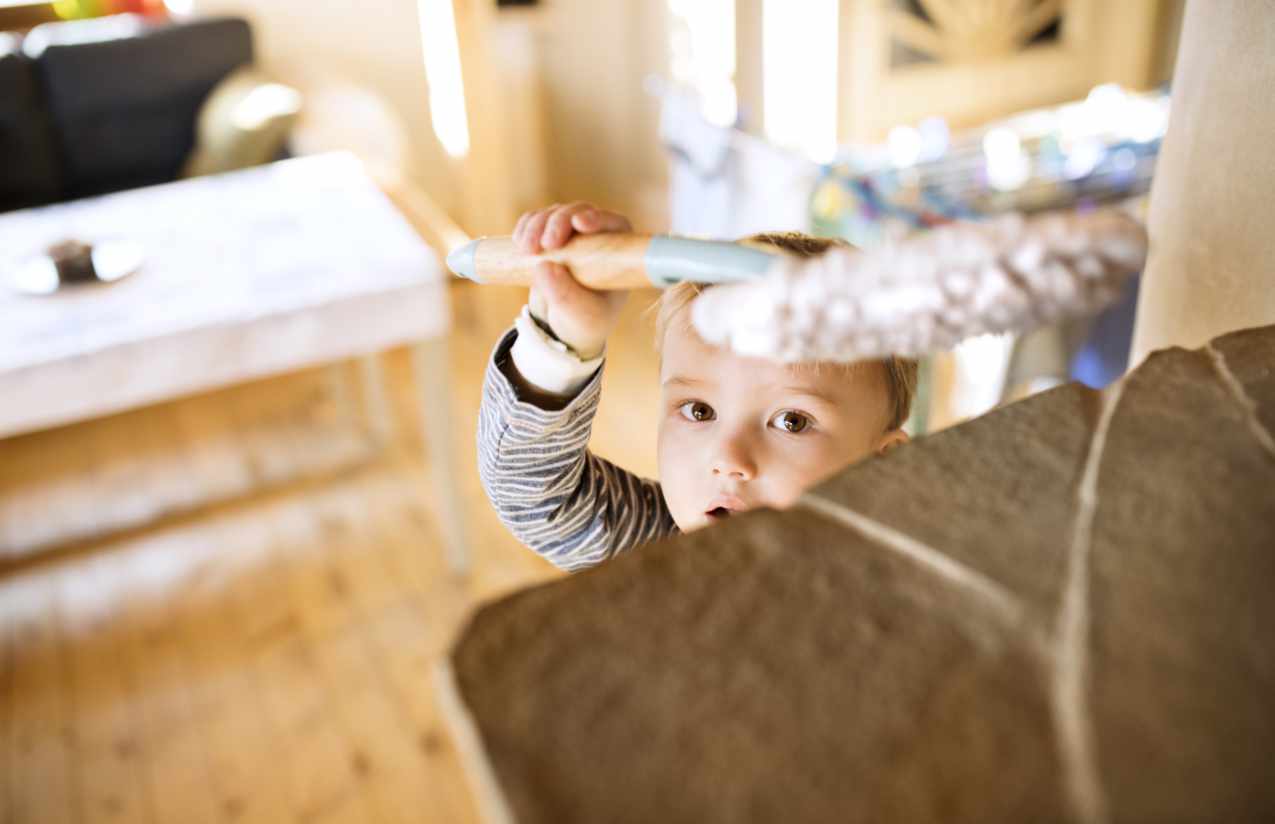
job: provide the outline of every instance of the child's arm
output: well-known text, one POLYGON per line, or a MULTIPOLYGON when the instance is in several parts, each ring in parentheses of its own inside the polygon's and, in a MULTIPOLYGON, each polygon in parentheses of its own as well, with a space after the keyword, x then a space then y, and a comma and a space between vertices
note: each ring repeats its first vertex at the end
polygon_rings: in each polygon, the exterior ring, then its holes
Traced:
POLYGON ((576 395, 542 407, 519 392, 510 353, 519 331, 512 331, 499 343, 488 366, 479 423, 479 470, 485 491, 502 521, 518 539, 556 565, 569 571, 596 564, 622 551, 676 531, 657 482, 642 479, 586 451, 600 394, 601 368, 596 370, 576 395))
MULTIPOLYGON (((659 487, 589 453, 586 448, 599 397, 603 348, 624 301, 624 293, 598 293, 580 286, 563 266, 547 265, 537 273, 528 306, 497 347, 487 368, 479 427, 479 467, 483 485, 500 518, 519 539, 558 566, 573 570, 592 565, 628 548, 676 531, 659 487)), ((581 203, 523 215, 513 237, 528 253, 562 246, 574 232, 629 231, 628 220, 581 203)))

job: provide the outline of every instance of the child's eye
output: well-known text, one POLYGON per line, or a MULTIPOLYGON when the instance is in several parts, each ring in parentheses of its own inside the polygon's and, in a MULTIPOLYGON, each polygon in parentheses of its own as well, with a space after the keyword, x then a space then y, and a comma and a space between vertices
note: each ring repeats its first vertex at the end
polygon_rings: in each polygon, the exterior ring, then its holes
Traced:
POLYGON ((810 424, 810 419, 802 413, 791 410, 787 410, 777 414, 771 421, 772 425, 786 432, 795 434, 806 430, 810 424))
POLYGON ((707 421, 711 420, 715 417, 715 413, 711 406, 699 401, 689 401, 679 406, 679 411, 682 416, 688 420, 699 422, 707 421))

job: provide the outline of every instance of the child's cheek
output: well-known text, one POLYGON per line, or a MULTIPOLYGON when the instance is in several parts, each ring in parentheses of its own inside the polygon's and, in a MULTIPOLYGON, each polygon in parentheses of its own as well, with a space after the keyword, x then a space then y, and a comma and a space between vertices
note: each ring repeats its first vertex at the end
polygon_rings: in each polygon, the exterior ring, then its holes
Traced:
POLYGON ((779 453, 768 453, 766 461, 760 466, 756 481, 763 494, 765 506, 778 509, 787 508, 797 501, 808 486, 805 474, 802 470, 810 458, 803 456, 803 450, 787 444, 787 449, 779 453))
POLYGON ((785 509, 795 504, 807 487, 790 480, 785 480, 778 484, 767 503, 773 508, 780 509, 785 509))
POLYGON ((804 438, 788 436, 772 442, 772 448, 766 451, 763 465, 759 467, 758 479, 764 487, 767 506, 781 509, 789 507, 797 501, 803 493, 826 477, 829 469, 836 465, 829 457, 830 445, 826 439, 811 435, 804 438))
POLYGON ((657 457, 663 494, 676 523, 684 530, 696 519, 695 480, 698 476, 695 471, 693 443, 687 432, 688 427, 680 426, 675 422, 669 422, 661 427, 658 444, 657 457))

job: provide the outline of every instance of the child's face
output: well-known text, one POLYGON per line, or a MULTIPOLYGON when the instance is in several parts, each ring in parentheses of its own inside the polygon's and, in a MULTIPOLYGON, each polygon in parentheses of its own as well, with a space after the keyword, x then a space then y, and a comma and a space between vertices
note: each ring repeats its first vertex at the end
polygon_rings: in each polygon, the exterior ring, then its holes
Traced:
POLYGON ((665 498, 678 527, 686 532, 727 517, 731 513, 763 506, 782 508, 792 503, 806 489, 858 459, 907 438, 900 430, 884 431, 888 421, 887 384, 882 366, 868 362, 848 368, 831 365, 795 367, 741 356, 704 343, 688 325, 682 312, 665 332, 661 370, 662 403, 658 450, 660 478, 665 498))

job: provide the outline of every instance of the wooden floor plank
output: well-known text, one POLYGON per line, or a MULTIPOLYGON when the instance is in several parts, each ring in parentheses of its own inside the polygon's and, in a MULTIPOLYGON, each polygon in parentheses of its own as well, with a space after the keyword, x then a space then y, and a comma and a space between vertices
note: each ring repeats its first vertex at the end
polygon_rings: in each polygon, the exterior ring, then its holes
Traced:
POLYGON ((436 618, 431 626, 421 608, 426 593, 406 591, 391 554, 398 545, 411 541, 418 555, 437 559, 442 573, 441 545, 421 542, 437 536, 403 531, 403 525, 410 522, 404 511, 415 503, 416 486, 400 481, 396 490, 373 488, 356 512, 349 499, 339 502, 345 508, 328 517, 349 523, 361 512, 365 526, 360 539, 339 541, 331 561, 351 583, 351 597, 363 619, 360 623, 364 650, 376 675, 375 702, 368 695, 358 709, 368 729, 375 723, 395 730, 382 742, 380 760, 397 767, 395 779, 405 788, 391 794, 398 797, 404 790, 416 795, 416 808, 429 810, 437 820, 464 822, 476 820, 456 755, 441 727, 432 702, 432 668, 443 647, 442 630, 455 624, 465 599, 463 584, 441 573, 430 595, 436 618))
POLYGON ((123 619, 124 635, 121 656, 142 699, 135 705, 135 721, 148 799, 155 821, 180 821, 198 824, 217 822, 219 815, 208 791, 209 781, 206 747, 194 720, 191 690, 183 659, 182 638, 175 620, 182 599, 206 558, 199 554, 200 544, 187 541, 185 532, 161 532, 139 540, 120 555, 121 575, 129 582, 128 597, 123 619))
POLYGON ((13 810, 18 802, 18 788, 13 785, 14 739, 12 732, 16 715, 20 710, 15 692, 16 662, 16 631, 18 622, 19 602, 13 591, 21 585, 14 580, 0 580, 0 823, 9 824, 13 819, 13 810))
POLYGON ((295 801, 302 820, 332 820, 357 815, 372 823, 380 820, 366 791, 363 757, 350 737, 349 721, 343 711, 342 692, 348 685, 332 681, 330 659, 341 654, 341 641, 354 617, 341 599, 326 597, 323 582, 328 580, 320 544, 298 540, 297 517, 299 508, 292 503, 277 508, 269 526, 271 534, 271 559, 268 574, 276 585, 275 599, 289 604, 289 610, 264 637, 269 644, 266 662, 271 683, 272 710, 295 740, 292 746, 308 750, 291 775, 295 801))
POLYGON ((279 733, 278 744, 283 758, 275 766, 276 775, 285 788, 296 821, 357 820, 371 819, 365 798, 357 786, 352 757, 333 711, 327 690, 316 667, 308 643, 294 630, 272 638, 260 652, 259 663, 265 703, 279 733))
POLYGON ((134 824, 150 821, 140 770, 132 698, 127 674, 120 664, 120 614, 123 598, 109 565, 96 558, 66 570, 59 577, 59 605, 70 648, 70 678, 74 712, 74 751, 79 785, 75 800, 79 820, 88 824, 115 822, 134 824))
POLYGON ((388 823, 399 821, 408 804, 400 804, 387 788, 397 768, 387 753, 403 754, 395 746, 396 737, 401 734, 380 710, 385 698, 378 694, 379 683, 363 637, 362 614, 356 601, 355 581, 349 569, 334 561, 334 556, 352 537, 343 527, 337 528, 322 503, 304 502, 280 514, 280 541, 288 557, 295 563, 303 546, 318 554, 306 567, 305 575, 292 578, 295 583, 318 580, 327 581, 328 587, 295 589, 302 635, 313 654, 313 662, 329 699, 329 707, 349 757, 356 784, 376 821, 388 823), (332 620, 339 607, 343 620, 332 620), (313 571, 322 570, 317 579, 313 571))
POLYGON ((46 571, 22 577, 6 589, 5 598, 15 600, 13 701, 16 710, 10 730, 11 740, 10 785, 14 792, 8 818, 15 824, 47 824, 76 821, 74 808, 75 788, 69 739, 72 731, 69 702, 69 682, 61 623, 57 611, 55 574, 46 571))
POLYGON ((192 710, 192 725, 205 741, 209 782, 207 789, 223 821, 270 823, 287 820, 291 814, 280 786, 269 777, 275 768, 278 741, 259 698, 260 685, 251 659, 244 654, 233 628, 233 590, 241 576, 251 576, 260 570, 260 553, 265 547, 244 539, 248 537, 220 519, 206 526, 188 540, 209 547, 211 562, 191 584, 173 621, 178 628, 192 710))
POLYGON ((430 632, 430 621, 418 596, 413 596, 394 607, 386 610, 369 623, 369 629, 388 694, 392 700, 402 729, 409 730, 423 763, 419 780, 440 820, 460 822, 478 821, 458 755, 442 723, 433 694, 433 672, 441 656, 436 631, 430 632))
MULTIPOLYGON (((380 822, 416 821, 426 811, 437 811, 443 798, 431 792, 426 777, 429 766, 419 745, 420 734, 404 715, 391 694, 368 625, 378 614, 404 600, 402 583, 391 579, 375 559, 381 551, 365 524, 375 518, 367 497, 385 493, 370 487, 346 499, 346 507, 326 496, 317 496, 290 514, 289 540, 304 546, 319 547, 328 582, 340 582, 316 593, 342 602, 351 619, 334 627, 329 621, 313 621, 310 609, 301 618, 317 650, 316 661, 337 700, 337 712, 351 749, 354 769, 380 822), (356 511, 363 513, 362 523, 355 516, 356 511)), ((312 591, 302 597, 316 597, 312 591)))

